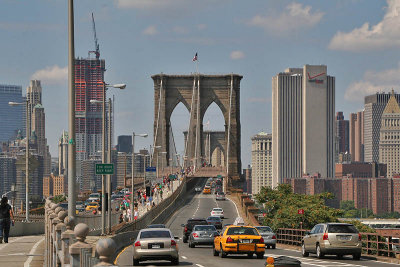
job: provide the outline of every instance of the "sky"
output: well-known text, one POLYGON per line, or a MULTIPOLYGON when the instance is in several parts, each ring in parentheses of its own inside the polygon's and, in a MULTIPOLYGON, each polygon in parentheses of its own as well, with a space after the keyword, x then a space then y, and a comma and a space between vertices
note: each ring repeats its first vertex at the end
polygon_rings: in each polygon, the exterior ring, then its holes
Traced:
MULTIPOLYGON (((347 120, 350 112, 362 111, 364 96, 380 91, 399 90, 400 86, 400 1, 390 0, 333 0, 329 1, 219 0, 75 0, 75 53, 77 57, 88 57, 88 51, 94 49, 91 14, 94 13, 101 55, 106 61, 106 83, 127 83, 126 90, 109 90, 109 96, 114 94, 116 103, 115 124, 115 136, 135 133, 148 133, 151 137, 135 139, 136 149, 148 148, 152 141, 154 110, 154 89, 151 75, 162 72, 168 74, 188 74, 196 70, 192 57, 197 51, 199 71, 204 74, 223 74, 236 73, 242 75, 241 92, 242 166, 246 167, 251 162, 251 137, 262 131, 271 133, 271 78, 288 67, 301 67, 306 64, 323 64, 328 66, 328 74, 336 77, 336 111, 343 111, 347 120)), ((21 85, 24 91, 31 79, 41 79, 43 90, 43 104, 46 114, 46 134, 52 156, 57 157, 57 142, 63 130, 68 128, 67 106, 68 102, 67 93, 67 0, 0 0, 0 83, 21 85)), ((180 104, 174 112, 171 121, 178 153, 183 152, 183 130, 187 130, 189 112, 180 104)), ((211 130, 223 129, 222 114, 214 104, 207 112, 203 123, 209 122, 211 130)))

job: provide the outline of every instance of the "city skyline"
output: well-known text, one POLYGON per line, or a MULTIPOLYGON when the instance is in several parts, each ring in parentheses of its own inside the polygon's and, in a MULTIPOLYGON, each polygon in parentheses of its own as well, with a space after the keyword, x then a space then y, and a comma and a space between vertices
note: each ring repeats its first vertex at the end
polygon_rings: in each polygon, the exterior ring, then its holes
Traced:
MULTIPOLYGON (((132 131, 152 134, 153 98, 151 75, 162 71, 166 73, 194 73, 193 55, 198 51, 199 71, 203 73, 234 72, 244 76, 242 86, 242 149, 243 167, 250 163, 250 137, 261 130, 272 132, 271 116, 263 120, 251 120, 253 114, 269 113, 271 109, 271 78, 281 70, 291 66, 301 67, 305 64, 327 64, 331 74, 337 78, 336 109, 344 112, 346 119, 349 113, 363 109, 364 95, 382 91, 388 92, 391 87, 398 91, 400 58, 395 54, 398 44, 395 39, 400 33, 396 27, 392 36, 387 29, 400 19, 394 11, 398 4, 394 1, 332 1, 328 3, 319 1, 273 1, 245 3, 225 0, 217 2, 209 0, 203 5, 190 1, 184 2, 175 0, 169 1, 170 7, 159 5, 153 0, 143 4, 137 1, 119 1, 76 2, 76 56, 85 58, 94 47, 90 15, 94 12, 102 56, 107 62, 106 82, 127 82, 126 93, 113 92, 116 96, 115 135, 131 134, 132 131), (283 59, 278 56, 285 51, 291 55, 283 59), (368 35, 376 28, 375 36, 368 35), (298 21, 294 27, 292 21, 298 21)), ((27 1, 6 1, 1 11, 0 32, 4 38, 15 41, 0 44, 0 50, 4 52, 4 61, 10 64, 0 66, 2 84, 16 84, 26 88, 32 78, 42 80, 44 106, 46 110, 46 133, 52 156, 57 154, 57 143, 61 130, 67 129, 66 24, 66 3, 59 1, 39 1, 34 3, 27 1), (17 22, 14 15, 21 12, 23 20, 17 22), (45 12, 51 10, 48 16, 37 16, 37 12, 45 12), (31 43, 28 50, 25 40, 28 35, 31 43)), ((214 109, 206 113, 213 131, 222 128, 219 109, 214 109)), ((188 114, 183 108, 173 114, 173 125, 187 124, 188 114)), ((138 140, 137 148, 148 147, 152 138, 138 140)))

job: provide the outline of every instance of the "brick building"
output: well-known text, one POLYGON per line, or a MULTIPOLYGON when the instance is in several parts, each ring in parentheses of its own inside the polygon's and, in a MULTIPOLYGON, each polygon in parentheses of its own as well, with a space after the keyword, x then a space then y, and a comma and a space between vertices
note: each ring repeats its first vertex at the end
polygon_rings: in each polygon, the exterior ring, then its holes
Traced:
POLYGON ((337 163, 335 167, 335 177, 339 178, 342 177, 350 175, 353 177, 369 178, 386 177, 386 164, 370 163, 352 162, 354 163, 337 163))

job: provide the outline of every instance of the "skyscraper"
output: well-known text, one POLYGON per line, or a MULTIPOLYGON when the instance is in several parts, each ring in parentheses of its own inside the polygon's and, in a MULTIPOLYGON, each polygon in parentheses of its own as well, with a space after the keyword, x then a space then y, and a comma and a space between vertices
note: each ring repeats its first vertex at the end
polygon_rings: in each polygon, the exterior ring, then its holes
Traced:
MULTIPOLYGON (((365 97, 364 114, 364 162, 379 162, 379 142, 380 136, 381 120, 382 114, 388 102, 390 97, 390 93, 377 93, 365 97)), ((395 94, 395 97, 398 103, 400 103, 400 94, 395 94)))
POLYGON ((39 104, 42 104, 42 91, 41 82, 38 80, 31 80, 29 85, 26 90, 26 98, 28 101, 28 117, 30 124, 28 129, 29 131, 27 132, 31 133, 34 127, 33 116, 35 106, 39 104))
POLYGON ((91 104, 89 100, 103 101, 103 93, 102 95, 105 67, 105 61, 102 59, 93 58, 81 59, 77 58, 75 62, 75 71, 76 105, 75 109, 76 115, 75 119, 76 123, 76 153, 78 161, 87 160, 91 156, 99 155, 98 151, 102 150, 102 104, 91 104))
POLYGON ((344 119, 343 112, 337 112, 336 115, 336 135, 338 138, 338 153, 342 153, 349 152, 349 121, 344 119))
POLYGON ((117 145, 117 151, 119 152, 132 153, 132 136, 130 135, 120 135, 122 136, 118 136, 117 145))
POLYGON ((400 175, 400 108, 398 103, 394 95, 394 91, 392 91, 392 94, 383 112, 381 122, 380 136, 379 151, 379 158, 381 163, 387 164, 387 177, 391 178, 395 175, 400 175))
POLYGON ((23 106, 11 106, 7 103, 12 102, 22 102, 22 87, 15 85, 0 85, 0 142, 4 142, 15 139, 19 130, 23 130, 25 123, 22 116, 23 112, 23 106))
POLYGON ((252 194, 256 194, 260 192, 261 187, 272 187, 272 135, 262 132, 260 132, 251 138, 252 142, 252 179, 252 194))
POLYGON ((350 115, 350 124, 349 122, 350 130, 349 129, 350 136, 350 150, 351 158, 353 162, 364 162, 364 111, 360 111, 362 112, 352 113, 350 115))
POLYGON ((59 140, 58 147, 59 156, 58 158, 58 162, 59 168, 58 166, 59 171, 58 175, 60 176, 63 175, 67 177, 68 165, 68 132, 64 131, 63 131, 62 135, 59 140))
POLYGON ((301 177, 304 173, 319 173, 324 177, 334 177, 335 151, 335 78, 327 74, 327 65, 306 65, 302 68, 289 68, 272 78, 272 122, 273 184, 273 188, 283 182, 283 178, 301 177))

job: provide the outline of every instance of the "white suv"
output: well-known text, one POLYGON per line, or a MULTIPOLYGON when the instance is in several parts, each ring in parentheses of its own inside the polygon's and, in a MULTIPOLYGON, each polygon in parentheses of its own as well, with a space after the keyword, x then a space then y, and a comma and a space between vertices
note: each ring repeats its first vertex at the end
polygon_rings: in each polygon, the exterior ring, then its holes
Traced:
POLYGON ((211 212, 211 216, 217 216, 221 218, 224 218, 224 213, 222 208, 213 208, 213 210, 211 212))

